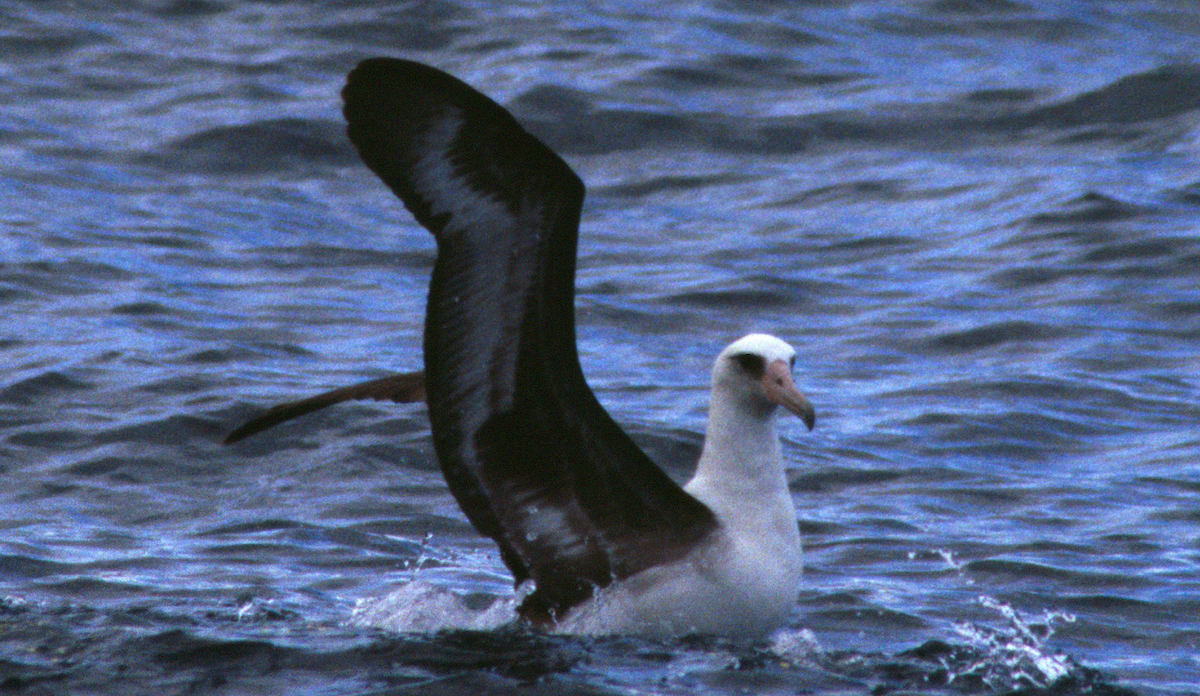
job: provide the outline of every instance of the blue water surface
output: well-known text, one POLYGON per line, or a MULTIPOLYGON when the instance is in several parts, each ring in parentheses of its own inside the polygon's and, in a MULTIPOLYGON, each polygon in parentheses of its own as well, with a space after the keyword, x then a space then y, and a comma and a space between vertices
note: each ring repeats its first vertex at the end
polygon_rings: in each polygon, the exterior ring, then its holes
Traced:
POLYGON ((1188 3, 1036 1, 577 3, 400 2, 395 4, 185 1, 110 3, 0 0, 0 474, 0 686, 18 693, 530 693, 1121 693, 1200 694, 1200 46, 1200 10, 1188 3), (577 308, 583 368, 603 404, 673 476, 687 477, 704 429, 709 361, 727 342, 751 330, 779 334, 798 348, 797 381, 818 407, 817 430, 783 422, 784 452, 806 543, 806 584, 790 624, 772 643, 736 644, 699 637, 664 642, 543 636, 517 631, 396 631, 352 624, 355 609, 417 582, 458 593, 476 608, 512 592, 503 564, 462 518, 440 477, 422 407, 353 403, 226 448, 228 430, 268 405, 396 371, 417 369, 433 240, 359 161, 344 136, 338 92, 349 69, 372 55, 406 56, 452 72, 496 99, 567 160, 589 186, 581 229, 577 308))

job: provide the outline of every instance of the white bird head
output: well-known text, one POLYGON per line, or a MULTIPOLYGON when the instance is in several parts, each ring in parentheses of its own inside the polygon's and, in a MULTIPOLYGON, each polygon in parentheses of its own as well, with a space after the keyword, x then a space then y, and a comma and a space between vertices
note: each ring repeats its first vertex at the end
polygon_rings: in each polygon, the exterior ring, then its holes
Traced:
POLYGON ((712 376, 713 390, 723 392, 743 404, 749 411, 766 417, 773 413, 776 406, 781 406, 800 417, 811 431, 815 424, 815 411, 811 403, 795 386, 791 372, 795 358, 795 350, 781 339, 765 334, 750 334, 732 343, 719 354, 713 367, 712 376))

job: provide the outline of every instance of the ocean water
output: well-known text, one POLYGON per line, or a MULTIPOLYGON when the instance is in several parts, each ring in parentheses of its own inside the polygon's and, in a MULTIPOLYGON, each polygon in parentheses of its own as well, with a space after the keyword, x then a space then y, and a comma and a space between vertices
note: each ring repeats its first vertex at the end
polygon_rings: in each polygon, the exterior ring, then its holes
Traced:
POLYGON ((31 694, 474 693, 576 694, 1200 693, 1200 8, 1189 2, 1004 0, 493 3, 459 0, 389 3, 0 1, 0 691, 31 694), (349 69, 374 54, 413 58, 452 72, 498 100, 570 163, 589 186, 581 232, 577 306, 583 368, 602 402, 670 473, 686 478, 704 429, 709 361, 725 343, 751 330, 776 333, 798 348, 796 381, 818 407, 817 430, 784 421, 784 449, 806 545, 806 584, 789 625, 770 641, 588 639, 501 630, 436 630, 512 595, 505 567, 460 515, 440 478, 422 406, 346 404, 226 448, 228 430, 269 405, 421 364, 420 337, 433 240, 357 159, 343 133, 338 92, 349 69), (394 625, 368 626, 352 618, 383 607, 394 625))

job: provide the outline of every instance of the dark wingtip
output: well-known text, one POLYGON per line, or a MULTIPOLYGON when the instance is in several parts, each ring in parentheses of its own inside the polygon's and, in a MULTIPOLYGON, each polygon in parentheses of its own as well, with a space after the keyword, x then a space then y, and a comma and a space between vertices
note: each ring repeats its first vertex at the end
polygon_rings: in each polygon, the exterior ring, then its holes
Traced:
POLYGON ((393 375, 326 392, 310 398, 278 405, 238 427, 225 438, 223 445, 232 444, 284 422, 344 401, 359 400, 392 401, 396 403, 412 403, 425 400, 425 384, 423 371, 393 375))
POLYGON ((272 427, 299 414, 279 413, 279 406, 245 423, 234 430, 223 440, 222 445, 231 445, 272 427))

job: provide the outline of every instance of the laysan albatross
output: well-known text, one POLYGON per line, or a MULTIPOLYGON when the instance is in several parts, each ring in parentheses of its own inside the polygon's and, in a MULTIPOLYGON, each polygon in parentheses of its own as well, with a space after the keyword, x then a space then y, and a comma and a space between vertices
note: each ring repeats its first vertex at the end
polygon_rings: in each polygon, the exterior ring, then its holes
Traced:
POLYGON ((801 574, 801 542, 775 427, 776 406, 783 406, 813 428, 814 408, 791 381, 795 351, 779 338, 754 333, 729 345, 715 360, 706 439, 694 478, 682 488, 657 467, 605 412, 586 383, 577 354, 574 309, 575 247, 585 186, 558 155, 524 130, 503 107, 459 80, 435 68, 405 60, 374 57, 352 70, 342 93, 349 138, 367 164, 436 238, 437 252, 428 299, 424 339, 424 372, 391 376, 278 406, 234 431, 225 442, 237 441, 287 419, 348 399, 427 401, 436 454, 452 494, 475 529, 494 540, 517 585, 534 582, 517 612, 529 624, 566 632, 674 634, 689 632, 757 636, 780 626, 795 603, 801 574))

